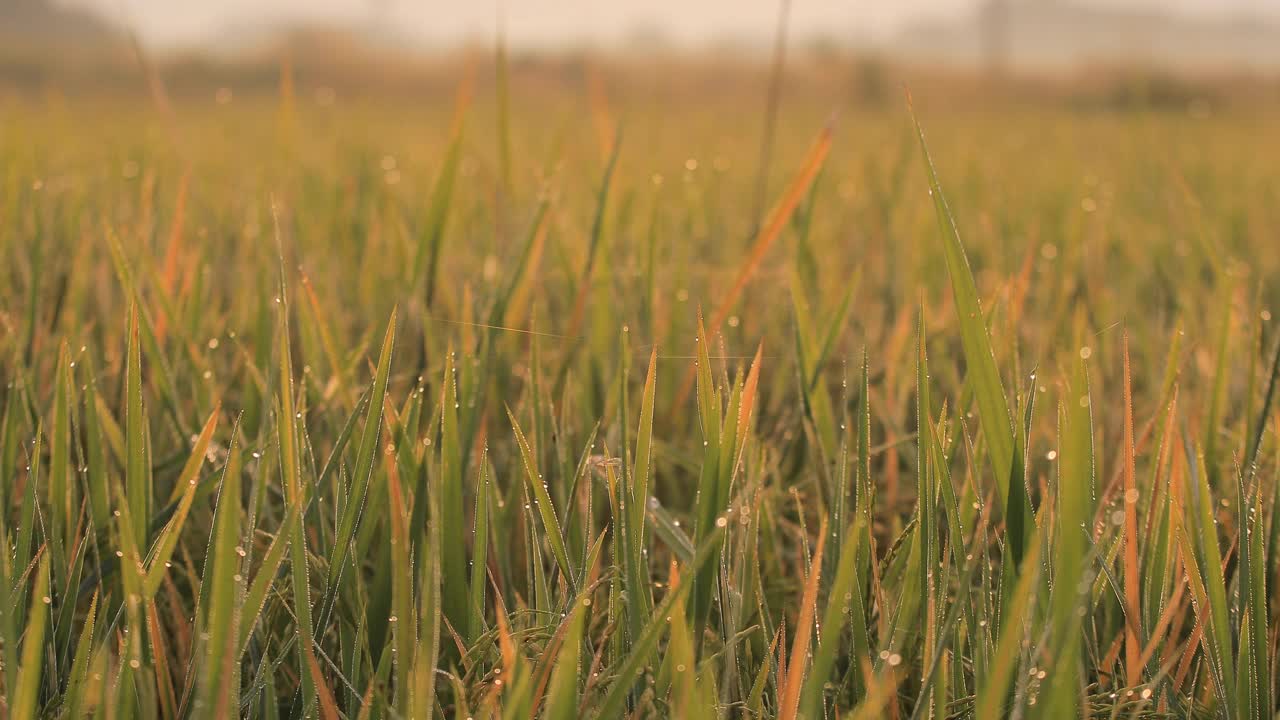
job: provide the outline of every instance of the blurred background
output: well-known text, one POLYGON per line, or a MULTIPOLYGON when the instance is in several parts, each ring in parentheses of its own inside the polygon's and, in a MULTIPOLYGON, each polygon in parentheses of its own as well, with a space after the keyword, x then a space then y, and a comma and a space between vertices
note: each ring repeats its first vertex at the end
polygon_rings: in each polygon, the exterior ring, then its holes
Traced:
POLYGON ((63 91, 82 94, 145 87, 137 82, 140 58, 170 69, 165 78, 172 92, 249 91, 274 84, 275 72, 259 72, 287 60, 323 87, 357 93, 423 87, 434 71, 483 54, 501 36, 519 68, 538 62, 592 61, 643 71, 674 59, 691 71, 768 65, 783 43, 790 67, 819 82, 836 83, 842 92, 867 102, 912 73, 989 83, 1024 83, 1022 90, 1069 86, 1096 98, 1182 102, 1202 87, 1221 95, 1242 85, 1265 94, 1280 69, 1280 1, 1260 0, 902 0, 890 4, 848 0, 518 0, 460 3, 434 0, 242 0, 3 0, 0 4, 0 94, 63 91))

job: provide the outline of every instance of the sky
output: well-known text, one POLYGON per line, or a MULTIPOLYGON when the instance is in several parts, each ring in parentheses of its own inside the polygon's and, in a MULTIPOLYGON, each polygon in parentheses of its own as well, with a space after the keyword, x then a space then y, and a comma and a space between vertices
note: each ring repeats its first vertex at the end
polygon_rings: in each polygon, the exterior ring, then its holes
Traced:
MULTIPOLYGON (((354 27, 390 27, 401 37, 445 46, 493 37, 500 13, 504 19, 509 44, 518 47, 552 47, 588 43, 600 46, 626 40, 639 30, 654 31, 680 45, 697 46, 731 40, 767 41, 775 25, 781 0, 214 0, 59 0, 65 3, 90 7, 119 24, 132 26, 150 46, 172 46, 218 42, 229 35, 274 27, 297 20, 354 27)), ((792 37, 826 36, 836 38, 872 39, 890 37, 906 24, 921 19, 963 16, 974 11, 983 0, 791 0, 790 25, 792 37)), ((1195 16, 1218 16, 1267 13, 1274 16, 1280 9, 1280 0, 1086 0, 1092 3, 1161 8, 1195 16)), ((1014 2, 1050 2, 1056 0, 1010 0, 1014 2)))

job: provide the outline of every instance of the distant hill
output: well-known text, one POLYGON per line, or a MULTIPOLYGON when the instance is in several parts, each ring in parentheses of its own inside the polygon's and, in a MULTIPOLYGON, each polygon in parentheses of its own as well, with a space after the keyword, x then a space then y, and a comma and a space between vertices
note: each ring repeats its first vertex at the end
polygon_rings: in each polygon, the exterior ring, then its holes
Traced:
POLYGON ((117 29, 89 11, 63 5, 47 0, 0 0, 0 42, 30 45, 61 44, 108 43, 120 39, 121 35, 117 29))
POLYGON ((904 59, 932 62, 1000 63, 1013 68, 1067 68, 1090 64, 1112 64, 1152 66, 1178 70, 1219 69, 1280 71, 1280 21, 1273 17, 1243 17, 1232 19, 1187 18, 1156 10, 1074 0, 989 0, 978 12, 957 21, 928 21, 909 26, 897 39, 892 50, 904 59))

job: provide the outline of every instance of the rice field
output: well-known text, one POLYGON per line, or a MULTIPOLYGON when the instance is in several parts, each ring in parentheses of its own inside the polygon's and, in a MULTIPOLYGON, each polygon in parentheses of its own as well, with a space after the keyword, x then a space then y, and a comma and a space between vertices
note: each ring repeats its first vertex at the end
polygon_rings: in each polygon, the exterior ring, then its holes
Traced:
POLYGON ((10 718, 997 718, 1273 718, 1276 712, 1280 459, 1278 107, 1265 97, 1115 109, 1056 98, 963 100, 928 83, 875 103, 787 84, 770 134, 762 92, 664 91, 622 75, 559 83, 509 70, 501 61, 410 97, 358 96, 285 73, 278 90, 93 98, 57 92, 0 99, 0 659, 0 715, 10 718))

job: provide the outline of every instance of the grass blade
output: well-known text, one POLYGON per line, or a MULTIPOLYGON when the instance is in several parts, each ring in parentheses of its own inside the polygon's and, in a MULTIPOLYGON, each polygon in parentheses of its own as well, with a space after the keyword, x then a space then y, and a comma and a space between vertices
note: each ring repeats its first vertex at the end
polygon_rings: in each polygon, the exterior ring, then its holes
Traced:
MULTIPOLYGON (((193 707, 197 711, 225 717, 241 705, 236 672, 240 657, 238 624, 240 617, 240 553, 245 552, 239 545, 242 533, 239 450, 233 446, 230 451, 235 456, 224 465, 214 517, 214 529, 207 554, 210 567, 202 578, 209 587, 209 605, 203 628, 204 647, 197 698, 193 707)), ((216 422, 216 411, 207 428, 216 422)))
POLYGON ((545 483, 538 469, 534 453, 509 406, 506 411, 514 432, 524 465, 528 490, 533 498, 545 532, 547 541, 562 575, 571 588, 576 587, 576 579, 572 573, 561 527, 545 483))
MULTIPOLYGON (((454 363, 454 354, 451 349, 446 355, 444 374, 441 385, 440 485, 442 510, 439 520, 443 537, 459 539, 465 537, 463 523, 466 516, 463 493, 463 467, 462 456, 464 449, 460 447, 458 433, 458 415, 457 375, 454 363)), ((453 542, 442 548, 442 571, 443 607, 446 617, 453 627, 467 630, 472 613, 468 596, 469 578, 465 542, 453 542)))
MULTIPOLYGON (((917 136, 922 150, 946 260, 959 319, 964 354, 979 413, 979 420, 990 451, 991 460, 1002 503, 1009 497, 1011 481, 1022 482, 1020 469, 1015 464, 1014 439, 1011 415, 992 347, 973 274, 956 226, 945 198, 925 140, 924 133, 908 101, 917 136)), ((1014 540, 1014 562, 1019 564, 1021 547, 1014 540)), ((1022 510, 1029 517, 1029 505, 1022 510)))
POLYGON ((578 678, 583 631, 588 606, 587 599, 574 602, 567 622, 567 629, 561 641, 550 683, 545 718, 549 720, 573 720, 579 717, 578 678))
POLYGON ((130 506, 130 513, 135 524, 133 531, 135 545, 140 548, 147 546, 147 531, 146 520, 150 515, 152 492, 151 468, 148 457, 149 433, 143 406, 141 375, 141 363, 138 338, 138 312, 135 305, 130 314, 125 390, 126 396, 126 461, 125 486, 130 506))
POLYGON ((215 407, 196 441, 191 454, 180 473, 176 489, 180 489, 182 493, 176 509, 169 521, 157 537, 154 546, 149 554, 143 588, 145 599, 153 598, 160 586, 193 503, 198 485, 198 474, 205 461, 213 434, 217 426, 220 407, 215 407))
MULTIPOLYGON (((656 607, 640 636, 631 643, 629 653, 623 660, 608 692, 598 706, 598 717, 621 717, 633 683, 643 668, 650 660, 673 608, 678 607, 691 587, 689 583, 680 583, 677 588, 668 593, 656 607)), ((720 543, 723 539, 723 529, 710 534, 700 546, 693 560, 685 572, 697 572, 715 554, 720 543)))
MULTIPOLYGON (((718 333, 732 311, 741 293, 762 262, 767 252, 785 228, 819 173, 831 148, 833 133, 832 125, 828 124, 820 132, 787 189, 767 217, 737 273, 734 282, 717 307, 708 326, 711 335, 700 331, 700 337, 711 337, 718 333)), ((679 408, 683 406, 694 383, 697 369, 691 367, 677 393, 674 407, 679 408)))
POLYGON ((806 666, 809 660, 809 647, 813 632, 823 555, 827 534, 825 518, 821 525, 815 550, 810 563, 809 575, 802 597, 797 621, 795 637, 790 655, 790 664, 785 674, 786 681, 781 693, 779 716, 780 720, 793 720, 798 716, 806 666))
POLYGON ((355 466, 354 485, 350 488, 349 497, 343 505, 342 515, 338 526, 327 578, 327 598, 321 618, 322 622, 328 617, 338 590, 338 583, 363 512, 366 499, 375 466, 377 448, 381 431, 383 410, 395 340, 396 314, 393 310, 385 333, 372 387, 372 391, 355 466))
POLYGON ((21 662, 18 673, 16 686, 13 690, 10 717, 16 720, 34 720, 37 716, 41 678, 45 649, 45 633, 49 615, 50 572, 48 554, 41 553, 28 614, 29 622, 22 644, 21 662))

